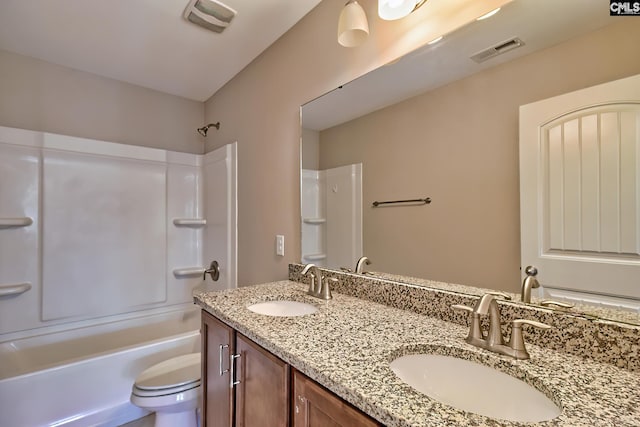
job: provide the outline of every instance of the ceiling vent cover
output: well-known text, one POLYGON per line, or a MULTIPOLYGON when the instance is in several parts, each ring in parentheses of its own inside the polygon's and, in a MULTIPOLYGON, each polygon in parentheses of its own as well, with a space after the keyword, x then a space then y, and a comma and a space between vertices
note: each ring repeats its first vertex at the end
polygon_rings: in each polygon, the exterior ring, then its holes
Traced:
POLYGON ((493 46, 483 50, 471 56, 471 59, 478 63, 483 62, 498 55, 505 53, 511 50, 515 49, 524 45, 524 42, 520 39, 515 37, 497 44, 493 46))
POLYGON ((228 27, 237 12, 231 8, 216 0, 191 0, 185 10, 184 14, 184 18, 193 23, 216 33, 220 33, 228 27))

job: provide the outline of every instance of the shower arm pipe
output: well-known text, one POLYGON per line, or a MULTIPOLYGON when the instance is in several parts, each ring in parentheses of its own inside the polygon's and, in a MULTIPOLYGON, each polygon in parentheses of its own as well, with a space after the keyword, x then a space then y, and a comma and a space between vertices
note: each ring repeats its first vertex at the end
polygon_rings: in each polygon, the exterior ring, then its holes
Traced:
POLYGON ((220 123, 219 121, 215 123, 210 123, 205 126, 201 127, 202 128, 197 128, 197 132, 201 135, 205 137, 206 137, 208 132, 209 128, 214 127, 218 130, 220 129, 220 123))

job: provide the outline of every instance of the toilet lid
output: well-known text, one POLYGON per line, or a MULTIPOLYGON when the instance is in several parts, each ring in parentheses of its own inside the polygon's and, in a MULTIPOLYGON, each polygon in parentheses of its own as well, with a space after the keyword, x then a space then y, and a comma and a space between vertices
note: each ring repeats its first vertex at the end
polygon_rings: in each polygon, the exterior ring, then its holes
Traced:
POLYGON ((151 367, 142 372, 137 378, 134 386, 141 390, 157 390, 177 387, 199 381, 201 374, 201 353, 192 353, 167 360, 151 367))

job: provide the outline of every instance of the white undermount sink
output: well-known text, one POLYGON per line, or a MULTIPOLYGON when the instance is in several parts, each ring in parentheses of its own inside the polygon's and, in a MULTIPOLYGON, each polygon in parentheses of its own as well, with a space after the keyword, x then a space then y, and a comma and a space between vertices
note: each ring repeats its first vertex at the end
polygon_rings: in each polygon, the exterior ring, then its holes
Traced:
POLYGON ((561 414, 561 409, 540 391, 520 380, 487 366, 455 357, 435 354, 413 354, 400 357, 391 362, 391 369, 402 381, 433 399, 461 410, 498 419, 520 422, 539 422, 553 419, 561 414))
POLYGON ((302 316, 315 313, 318 309, 314 305, 302 302, 286 300, 278 300, 274 301, 268 301, 257 303, 247 306, 250 311, 260 314, 270 316, 285 317, 302 316))

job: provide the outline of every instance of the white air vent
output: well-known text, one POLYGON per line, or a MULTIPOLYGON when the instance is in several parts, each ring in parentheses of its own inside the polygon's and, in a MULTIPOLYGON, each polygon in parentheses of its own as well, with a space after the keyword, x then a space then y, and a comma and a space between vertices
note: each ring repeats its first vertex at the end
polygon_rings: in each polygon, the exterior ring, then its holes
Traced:
POLYGON ((471 59, 478 63, 483 62, 491 58, 509 51, 524 45, 524 42, 520 39, 516 37, 505 41, 483 50, 471 56, 471 59))
POLYGON ((237 12, 231 8, 216 0, 191 0, 185 10, 184 14, 184 18, 195 24, 217 33, 224 31, 231 22, 237 12))

